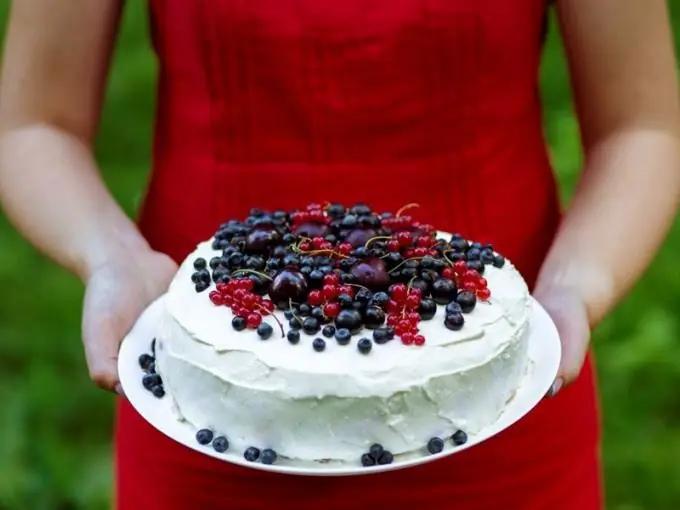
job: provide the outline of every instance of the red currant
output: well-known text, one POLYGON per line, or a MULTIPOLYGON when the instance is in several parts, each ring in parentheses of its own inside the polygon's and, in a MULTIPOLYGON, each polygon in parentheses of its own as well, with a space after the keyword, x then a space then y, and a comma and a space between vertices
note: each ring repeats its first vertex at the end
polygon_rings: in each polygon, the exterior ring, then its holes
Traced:
POLYGON ((223 304, 224 304, 224 302, 222 294, 218 291, 211 291, 209 294, 209 298, 214 305, 219 306, 223 304))
POLYGON ((425 337, 422 335, 415 335, 414 338, 414 344, 420 346, 424 345, 425 341, 425 337))
POLYGON ((333 303, 328 303, 324 305, 323 310, 324 315, 330 318, 334 318, 339 314, 341 307, 340 309, 340 304, 336 302, 331 302, 333 303))
POLYGON ((407 289, 406 285, 402 284, 395 284, 391 290, 391 297, 394 301, 398 302, 402 302, 406 299, 407 293, 407 289))
POLYGON ((339 288, 339 294, 345 294, 351 296, 349 297, 353 297, 354 293, 354 292, 353 288, 349 285, 340 285, 339 288))
POLYGON ((248 329, 249 328, 254 329, 261 324, 262 320, 262 316, 258 313, 252 312, 254 313, 249 313, 246 319, 248 329))
POLYGON ((486 301, 490 298, 491 294, 489 289, 485 287, 480 289, 477 292, 477 296, 480 300, 485 301, 486 301))
POLYGON ((413 255, 416 257, 423 257, 429 254, 429 250, 426 248, 420 247, 416 247, 413 251, 413 255))
POLYGON ((336 285, 324 285, 322 289, 322 293, 324 297, 328 300, 333 300, 337 298, 339 294, 339 287, 336 285))
POLYGON ((300 243, 299 247, 300 251, 305 252, 311 251, 313 247, 311 243, 307 241, 304 241, 300 243))
POLYGON ((337 285, 341 282, 337 273, 330 273, 325 275, 323 279, 323 283, 326 285, 337 285))
POLYGON ((405 247, 412 245, 412 238, 410 233, 402 231, 403 232, 398 232, 395 237, 395 239, 399 242, 400 246, 405 247))
POLYGON ((443 269, 441 275, 442 273, 442 277, 452 280, 454 279, 455 275, 454 269, 452 267, 448 266, 443 269))
POLYGON ((397 252, 399 251, 401 247, 400 242, 396 239, 391 239, 386 242, 386 247, 389 252, 397 252))
POLYGON ((412 345, 414 342, 415 337, 412 333, 408 332, 407 332, 401 335, 402 344, 406 345, 412 345))
POLYGON ((352 252, 353 248, 351 244, 347 243, 342 243, 336 247, 337 251, 342 255, 347 256, 352 252))
POLYGON ((313 290, 309 292, 307 299, 308 303, 312 306, 320 306, 324 301, 324 297, 321 291, 319 290, 313 290))
POLYGON ((406 299, 406 307, 411 310, 414 310, 418 308, 421 300, 420 297, 414 294, 410 294, 406 299))

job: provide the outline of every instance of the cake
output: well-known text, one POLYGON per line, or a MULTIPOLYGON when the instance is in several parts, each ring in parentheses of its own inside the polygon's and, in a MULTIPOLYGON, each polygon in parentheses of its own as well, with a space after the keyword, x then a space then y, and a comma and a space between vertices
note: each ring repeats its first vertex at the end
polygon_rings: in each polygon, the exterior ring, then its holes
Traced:
POLYGON ((417 222, 406 207, 394 214, 373 212, 367 205, 314 204, 292 213, 253 210, 246 220, 223 223, 212 238, 203 242, 184 260, 163 301, 163 310, 152 357, 146 356, 144 385, 157 396, 170 399, 176 416, 195 428, 197 442, 221 452, 235 452, 251 461, 356 465, 386 464, 396 459, 440 453, 447 443, 455 447, 495 422, 518 387, 526 369, 530 300, 527 284, 515 267, 493 248, 417 222))

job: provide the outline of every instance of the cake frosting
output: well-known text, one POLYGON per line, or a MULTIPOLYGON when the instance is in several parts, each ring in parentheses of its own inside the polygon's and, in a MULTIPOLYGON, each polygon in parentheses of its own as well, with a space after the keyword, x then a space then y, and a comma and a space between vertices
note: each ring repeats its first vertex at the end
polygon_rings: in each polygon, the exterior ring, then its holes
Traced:
MULTIPOLYGON (((229 449, 243 452, 250 447, 273 449, 281 461, 357 463, 372 445, 379 444, 397 458, 427 453, 426 445, 432 437, 446 438, 461 430, 473 435, 495 422, 518 387, 525 370, 531 297, 524 279, 510 262, 484 264, 484 284, 491 293, 464 314, 464 326, 455 331, 445 326, 446 307, 439 303, 434 317, 418 322, 418 333, 424 340, 423 345, 407 345, 398 338, 383 343, 371 342, 370 352, 358 352, 357 343, 362 338, 372 339, 372 330, 364 328, 354 334, 346 346, 317 332, 311 335, 300 329, 299 342, 293 344, 281 334, 290 331, 290 315, 279 309, 263 319, 273 327, 273 335, 263 340, 255 329, 236 330, 231 325, 235 314, 229 306, 217 306, 207 296, 217 288, 215 281, 197 285, 195 260, 209 261, 224 254, 219 239, 213 238, 199 244, 194 252, 183 262, 166 295, 155 348, 156 368, 178 418, 199 429, 209 429, 228 438, 229 449), (311 346, 316 338, 324 338, 325 346, 322 353, 311 346)), ((443 232, 431 232, 431 237, 446 242, 453 236, 443 232)))

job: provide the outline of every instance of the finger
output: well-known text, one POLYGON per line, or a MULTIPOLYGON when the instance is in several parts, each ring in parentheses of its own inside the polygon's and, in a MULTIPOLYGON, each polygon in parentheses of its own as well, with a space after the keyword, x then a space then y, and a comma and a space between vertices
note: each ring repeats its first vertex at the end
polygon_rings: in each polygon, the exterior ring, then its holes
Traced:
POLYGON ((99 387, 110 391, 123 392, 117 389, 119 382, 117 367, 118 351, 120 344, 117 320, 109 315, 102 316, 95 313, 88 313, 87 307, 83 319, 83 340, 90 378, 99 387))

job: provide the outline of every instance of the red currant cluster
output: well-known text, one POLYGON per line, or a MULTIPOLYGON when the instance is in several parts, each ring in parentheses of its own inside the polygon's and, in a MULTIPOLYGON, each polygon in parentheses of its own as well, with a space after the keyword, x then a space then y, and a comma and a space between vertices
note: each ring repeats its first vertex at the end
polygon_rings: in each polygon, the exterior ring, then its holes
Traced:
POLYGON ((385 242, 387 251, 392 252, 401 252, 403 249, 403 256, 405 259, 423 257, 427 255, 437 256, 437 252, 433 248, 436 244, 436 239, 430 235, 420 235, 415 237, 410 233, 405 231, 401 231, 393 234, 389 240, 385 242))
POLYGON ((293 227, 306 223, 320 223, 325 224, 329 223, 329 219, 324 210, 322 205, 318 204, 311 204, 306 207, 304 211, 296 211, 291 215, 291 219, 293 227))
POLYGON ((419 334, 418 324, 421 320, 421 316, 417 311, 420 305, 422 294, 420 289, 416 288, 409 288, 403 284, 395 284, 389 289, 390 300, 387 305, 387 325, 393 328, 396 335, 400 337, 403 345, 422 345, 426 342, 424 336, 419 334))
POLYGON ((487 280, 475 270, 469 269, 465 261, 456 261, 452 267, 449 266, 442 271, 442 277, 447 278, 456 282, 458 288, 464 290, 469 291, 475 294, 477 298, 483 301, 487 301, 491 295, 487 285, 487 280))
POLYGON ((303 240, 299 245, 298 250, 300 253, 313 255, 315 254, 345 257, 349 256, 349 255, 353 249, 352 245, 348 243, 341 243, 334 247, 332 243, 321 237, 313 237, 315 238, 303 240))
POLYGON ((235 316, 241 317, 246 320, 247 327, 253 329, 257 328, 262 322, 263 316, 271 315, 275 308, 274 303, 253 292, 254 282, 249 278, 236 278, 227 283, 217 283, 216 290, 209 292, 209 297, 213 304, 217 306, 226 306, 230 308, 235 316))
POLYGON ((341 306, 338 301, 338 297, 343 294, 353 297, 354 292, 352 287, 349 285, 340 284, 340 280, 338 274, 331 273, 324 276, 322 288, 310 291, 307 298, 307 302, 312 306, 321 306, 325 316, 329 318, 334 318, 341 312, 341 306))

